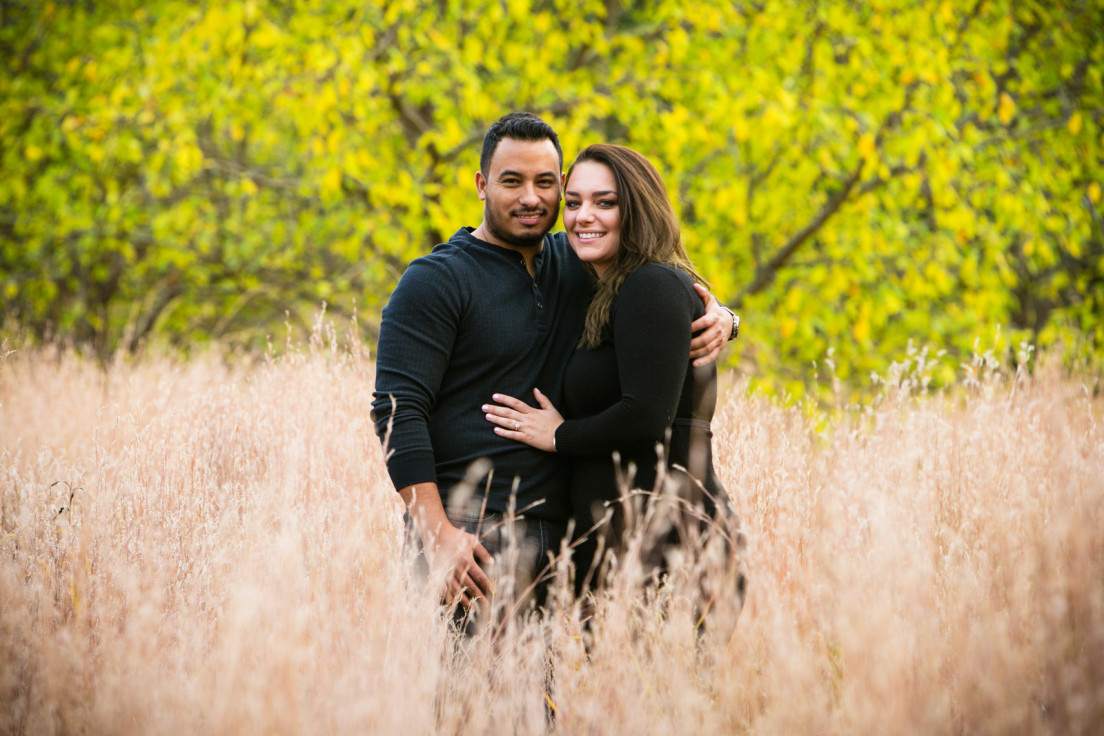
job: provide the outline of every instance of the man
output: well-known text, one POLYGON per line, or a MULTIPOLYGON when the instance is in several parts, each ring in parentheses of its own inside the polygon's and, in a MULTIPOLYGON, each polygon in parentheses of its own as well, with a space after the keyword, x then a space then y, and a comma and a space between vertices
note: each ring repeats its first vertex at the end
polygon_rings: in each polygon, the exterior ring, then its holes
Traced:
MULTIPOLYGON (((373 414, 376 430, 386 445, 388 471, 422 543, 430 571, 445 578, 448 599, 465 606, 493 592, 494 584, 484 568, 502 548, 501 519, 515 508, 525 521, 518 532, 530 551, 528 578, 560 547, 570 516, 567 467, 556 457, 490 432, 480 408, 496 392, 517 396, 529 395, 535 386, 559 406, 564 368, 581 332, 594 281, 571 250, 563 233, 548 234, 557 221, 563 183, 563 155, 556 133, 537 116, 511 112, 488 129, 474 183, 485 210, 478 228, 462 228, 447 242, 410 264, 383 312, 378 348, 373 414), (490 462, 488 477, 465 478, 477 462, 490 462), (461 504, 459 488, 473 496, 461 504)), ((706 295, 709 312, 691 326, 704 331, 691 346, 691 357, 710 362, 733 331, 734 316, 706 295)))

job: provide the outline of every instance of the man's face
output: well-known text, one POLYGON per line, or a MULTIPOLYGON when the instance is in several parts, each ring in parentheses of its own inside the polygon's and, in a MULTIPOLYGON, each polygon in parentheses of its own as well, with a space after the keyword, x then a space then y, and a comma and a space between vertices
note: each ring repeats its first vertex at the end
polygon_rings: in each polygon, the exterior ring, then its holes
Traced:
POLYGON ((476 174, 477 191, 484 202, 484 231, 489 242, 510 247, 532 247, 540 245, 545 235, 552 229, 558 218, 562 179, 557 151, 551 140, 525 141, 506 138, 499 141, 485 178, 481 171, 476 174))

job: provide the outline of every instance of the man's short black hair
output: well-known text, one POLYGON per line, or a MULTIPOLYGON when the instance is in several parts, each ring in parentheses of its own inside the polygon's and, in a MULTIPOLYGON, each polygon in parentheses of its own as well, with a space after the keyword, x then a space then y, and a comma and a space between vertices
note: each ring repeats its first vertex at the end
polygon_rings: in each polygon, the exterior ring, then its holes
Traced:
POLYGON ((534 141, 551 140, 559 157, 560 170, 563 171, 563 152, 557 135, 550 125, 534 114, 526 112, 512 112, 498 119, 488 130, 484 137, 480 165, 481 171, 485 177, 488 175, 490 163, 499 142, 505 138, 524 141, 534 141))

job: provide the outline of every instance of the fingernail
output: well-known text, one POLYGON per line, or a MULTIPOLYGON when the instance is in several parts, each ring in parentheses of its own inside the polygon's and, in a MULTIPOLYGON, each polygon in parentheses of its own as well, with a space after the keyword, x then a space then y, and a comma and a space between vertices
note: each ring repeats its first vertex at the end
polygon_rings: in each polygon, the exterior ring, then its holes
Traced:
POLYGON ((492 398, 496 401, 500 401, 500 395, 496 394, 494 394, 492 398))
POLYGON ((487 405, 483 405, 481 408, 481 410, 485 412, 489 412, 489 406, 487 405))

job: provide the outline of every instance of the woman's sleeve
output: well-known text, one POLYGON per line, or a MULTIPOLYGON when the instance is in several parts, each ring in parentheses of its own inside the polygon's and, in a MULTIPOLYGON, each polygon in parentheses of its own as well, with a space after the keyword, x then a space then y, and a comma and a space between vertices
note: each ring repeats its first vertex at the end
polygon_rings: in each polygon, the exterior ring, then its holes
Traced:
POLYGON ((570 455, 602 455, 619 448, 626 448, 663 440, 665 430, 673 423, 689 363, 690 325, 693 319, 694 302, 675 272, 661 266, 643 266, 628 278, 617 298, 613 320, 614 341, 621 391, 620 400, 602 412, 586 418, 567 420, 560 425, 555 434, 557 451, 570 455))

